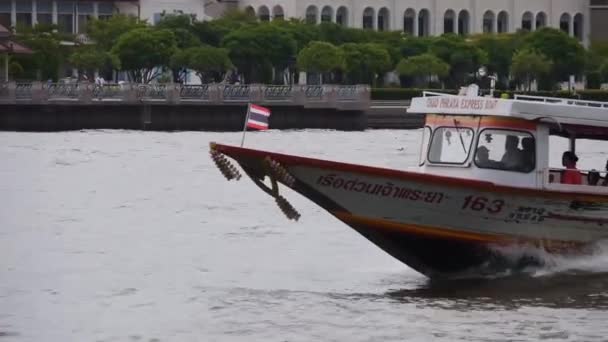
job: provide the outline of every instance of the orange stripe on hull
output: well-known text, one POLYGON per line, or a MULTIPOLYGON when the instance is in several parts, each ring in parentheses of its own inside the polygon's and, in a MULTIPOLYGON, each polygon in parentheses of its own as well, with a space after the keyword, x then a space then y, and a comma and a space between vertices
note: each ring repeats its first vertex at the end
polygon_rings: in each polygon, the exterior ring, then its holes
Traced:
POLYGON ((347 224, 357 225, 386 231, 417 235, 445 239, 453 239, 470 242, 477 243, 499 245, 530 245, 544 249, 548 252, 554 253, 575 252, 580 251, 586 244, 579 242, 572 241, 552 240, 539 239, 491 234, 476 233, 437 227, 412 224, 399 223, 382 219, 377 219, 354 215, 344 212, 332 212, 332 214, 347 224))

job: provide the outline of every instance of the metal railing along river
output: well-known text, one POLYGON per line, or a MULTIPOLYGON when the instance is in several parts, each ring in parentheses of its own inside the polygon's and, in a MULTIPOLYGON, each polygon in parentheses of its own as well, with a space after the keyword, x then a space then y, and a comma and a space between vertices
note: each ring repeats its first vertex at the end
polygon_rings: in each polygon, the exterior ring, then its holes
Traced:
POLYGON ((33 104, 44 105, 60 104, 64 105, 127 104, 131 105, 145 103, 149 104, 220 105, 232 105, 252 102, 271 105, 292 106, 362 110, 369 108, 371 95, 369 86, 365 85, 275 85, 253 84, 242 85, 220 84, 210 84, 188 85, 168 83, 160 84, 106 83, 102 85, 89 83, 4 82, 0 84, 0 104, 33 104))

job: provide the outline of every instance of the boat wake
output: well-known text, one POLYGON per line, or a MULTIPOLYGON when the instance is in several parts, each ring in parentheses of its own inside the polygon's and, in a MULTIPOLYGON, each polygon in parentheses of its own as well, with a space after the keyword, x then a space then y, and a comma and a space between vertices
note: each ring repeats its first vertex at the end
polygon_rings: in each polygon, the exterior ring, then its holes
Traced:
POLYGON ((543 249, 531 246, 511 247, 493 247, 492 250, 498 256, 505 261, 507 266, 504 272, 495 275, 501 277, 517 274, 523 274, 535 277, 541 277, 562 274, 572 274, 608 273, 608 239, 597 243, 589 249, 593 252, 592 253, 583 255, 569 255, 569 256, 550 254, 543 249))

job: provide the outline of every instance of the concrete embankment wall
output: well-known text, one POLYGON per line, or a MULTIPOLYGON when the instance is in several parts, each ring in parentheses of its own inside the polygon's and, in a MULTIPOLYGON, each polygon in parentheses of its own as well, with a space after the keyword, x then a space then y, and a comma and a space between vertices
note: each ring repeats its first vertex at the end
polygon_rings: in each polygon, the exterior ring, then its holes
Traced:
POLYGON ((403 100, 401 101, 372 101, 370 108, 366 112, 368 128, 373 129, 416 129, 424 126, 425 118, 425 114, 417 114, 407 113, 407 109, 410 104, 410 100, 403 100))
MULTIPOLYGON (((91 129, 177 130, 239 131, 243 129, 247 106, 243 105, 206 105, 202 106, 190 105, 169 105, 161 104, 147 105, 143 104, 135 105, 118 104, 98 105, 61 104, 45 105, 13 104, 0 104, 0 130, 21 131, 51 131, 91 129)), ((291 129, 316 128, 346 130, 362 130, 367 128, 367 120, 364 110, 342 110, 322 108, 307 108, 296 106, 271 106, 270 128, 275 129, 291 129)))

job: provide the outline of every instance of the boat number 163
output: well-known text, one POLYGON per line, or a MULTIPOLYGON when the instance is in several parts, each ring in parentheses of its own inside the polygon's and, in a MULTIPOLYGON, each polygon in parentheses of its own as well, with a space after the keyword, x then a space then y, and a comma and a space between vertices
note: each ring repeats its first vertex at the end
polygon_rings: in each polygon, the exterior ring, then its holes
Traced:
POLYGON ((493 214, 499 213, 502 209, 504 205, 504 200, 498 199, 492 201, 484 197, 480 196, 473 196, 471 195, 464 198, 464 203, 461 209, 465 209, 477 211, 486 211, 493 214))

